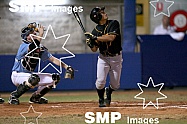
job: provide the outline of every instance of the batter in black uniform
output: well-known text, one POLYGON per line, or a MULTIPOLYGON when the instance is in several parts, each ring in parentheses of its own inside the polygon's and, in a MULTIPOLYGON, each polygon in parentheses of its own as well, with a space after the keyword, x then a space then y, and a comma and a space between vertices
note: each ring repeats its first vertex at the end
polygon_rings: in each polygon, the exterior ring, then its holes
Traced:
POLYGON ((86 32, 85 34, 87 38, 86 40, 87 44, 91 49, 94 53, 95 52, 99 49, 99 53, 97 65, 97 74, 96 87, 99 99, 99 107, 103 107, 110 106, 111 100, 111 95, 113 91, 117 90, 120 86, 120 79, 123 59, 122 58, 122 53, 121 40, 120 27, 119 22, 116 20, 108 20, 108 16, 107 15, 104 11, 105 7, 97 7, 93 8, 90 14, 90 16, 91 20, 97 24, 99 24, 93 29, 92 33, 86 32), (108 74, 109 74, 110 78, 109 86, 105 87, 106 83, 106 79, 108 74), (104 96, 106 90, 106 97, 104 100, 104 96))

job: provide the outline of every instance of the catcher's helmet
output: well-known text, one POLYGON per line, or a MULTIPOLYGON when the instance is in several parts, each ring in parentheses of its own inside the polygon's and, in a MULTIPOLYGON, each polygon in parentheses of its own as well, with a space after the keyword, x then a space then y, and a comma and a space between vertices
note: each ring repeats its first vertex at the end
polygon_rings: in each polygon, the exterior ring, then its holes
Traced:
POLYGON ((101 19, 102 19, 102 15, 101 15, 100 11, 105 9, 105 7, 96 7, 94 8, 93 8, 90 14, 90 17, 92 21, 98 24, 101 19))
POLYGON ((21 36, 22 40, 26 41, 27 40, 27 36, 32 32, 35 30, 36 26, 36 22, 32 22, 34 23, 31 23, 27 26, 21 29, 21 36))
POLYGON ((21 36, 22 40, 27 40, 27 37, 30 33, 31 31, 32 33, 33 29, 28 27, 23 27, 25 28, 22 28, 21 32, 21 36))

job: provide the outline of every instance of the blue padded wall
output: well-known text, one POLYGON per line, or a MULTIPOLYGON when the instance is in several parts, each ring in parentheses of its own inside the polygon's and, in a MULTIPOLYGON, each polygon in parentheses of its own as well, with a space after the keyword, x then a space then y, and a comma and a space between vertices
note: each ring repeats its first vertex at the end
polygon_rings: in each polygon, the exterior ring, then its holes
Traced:
MULTIPOLYGON (((61 80, 57 86, 57 88, 53 90, 91 90, 95 89, 96 71, 97 60, 98 54, 76 54, 75 58, 68 59, 62 60, 66 63, 73 66, 75 69, 75 76, 74 80, 67 79, 63 79, 65 70, 64 69, 61 75, 61 80)), ((141 82, 141 58, 139 53, 123 53, 123 66, 121 78, 121 85, 120 89, 132 89, 137 88, 137 82, 141 82)), ((0 72, 1 76, 0 77, 0 91, 12 91, 16 88, 12 83, 10 78, 11 74, 11 70, 14 60, 15 55, 1 55, 0 58, 0 72)), ((49 67, 43 71, 46 72, 54 73, 57 71, 53 68, 49 67)), ((55 54, 56 57, 59 58, 66 55, 55 54)), ((46 66, 48 63, 47 61, 40 65, 42 67, 46 66)), ((59 67, 54 66, 57 68, 59 67)))
POLYGON ((181 41, 177 41, 173 39, 168 35, 142 35, 144 36, 139 36, 142 38, 143 42, 141 43, 142 63, 142 74, 143 82, 147 83, 146 82, 151 75, 155 81, 153 82, 158 83, 163 82, 167 86, 187 86, 187 41, 186 43, 187 39, 186 35, 185 38, 181 41))
POLYGON ((124 15, 123 19, 124 17, 123 26, 124 24, 123 29, 123 51, 126 52, 134 52, 136 40, 136 6, 135 8, 136 4, 136 0, 124 0, 124 15))

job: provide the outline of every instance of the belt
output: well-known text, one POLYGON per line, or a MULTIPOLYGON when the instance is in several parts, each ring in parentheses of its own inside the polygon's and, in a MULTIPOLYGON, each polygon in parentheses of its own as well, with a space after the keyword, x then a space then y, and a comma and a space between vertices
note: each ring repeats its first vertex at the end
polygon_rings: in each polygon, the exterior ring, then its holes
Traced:
POLYGON ((102 56, 107 57, 112 57, 117 56, 122 54, 122 51, 119 52, 115 54, 106 53, 105 55, 104 53, 102 54, 101 52, 102 56))

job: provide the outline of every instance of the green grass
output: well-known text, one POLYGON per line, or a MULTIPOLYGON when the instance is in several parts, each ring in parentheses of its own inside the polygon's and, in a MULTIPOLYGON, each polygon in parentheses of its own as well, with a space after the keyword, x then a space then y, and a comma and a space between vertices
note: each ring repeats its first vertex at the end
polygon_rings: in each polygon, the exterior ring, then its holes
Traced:
MULTIPOLYGON (((94 90, 92 91, 61 91, 55 92, 57 91, 50 92, 44 96, 51 102, 65 102, 90 101, 98 101, 98 97, 96 91, 94 90), (52 94, 54 93, 58 95, 53 96, 52 94), (78 94, 81 92, 81 95, 78 94)), ((165 94, 167 97, 167 99, 161 100, 159 101, 163 102, 172 101, 183 102, 187 102, 187 88, 177 88, 174 90, 162 90, 161 92, 165 94), (185 92, 183 93, 181 95, 181 92, 185 92)), ((113 98, 113 101, 136 102, 140 102, 141 100, 134 99, 134 96, 141 92, 139 91, 141 90, 119 90, 121 91, 117 91, 112 94, 113 98), (121 95, 122 94, 124 95, 121 95)), ((21 102, 28 102, 30 97, 32 94, 32 92, 28 92, 19 98, 21 102)), ((148 99, 152 97, 156 94, 152 94, 152 90, 150 90, 150 92, 146 93, 146 95, 148 99)), ((7 97, 3 97, 5 100, 6 101, 8 100, 9 94, 10 93, 5 93, 5 96, 7 97)), ((1 95, 4 96, 4 94, 1 95)))

